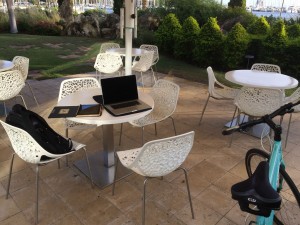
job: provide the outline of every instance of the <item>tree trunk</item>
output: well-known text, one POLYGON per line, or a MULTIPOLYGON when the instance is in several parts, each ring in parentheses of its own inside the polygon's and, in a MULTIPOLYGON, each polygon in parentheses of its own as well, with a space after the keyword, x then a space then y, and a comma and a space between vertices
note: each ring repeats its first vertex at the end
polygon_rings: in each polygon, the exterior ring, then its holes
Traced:
POLYGON ((58 1, 59 9, 59 13, 62 19, 63 18, 65 20, 67 24, 71 22, 73 19, 73 0, 60 0, 58 1))
POLYGON ((17 24, 16 25, 16 20, 14 12, 13 4, 13 0, 6 0, 7 7, 8 11, 9 18, 10 30, 11 33, 18 33, 17 24))
POLYGON ((142 0, 142 9, 146 9, 147 7, 147 0, 142 0))

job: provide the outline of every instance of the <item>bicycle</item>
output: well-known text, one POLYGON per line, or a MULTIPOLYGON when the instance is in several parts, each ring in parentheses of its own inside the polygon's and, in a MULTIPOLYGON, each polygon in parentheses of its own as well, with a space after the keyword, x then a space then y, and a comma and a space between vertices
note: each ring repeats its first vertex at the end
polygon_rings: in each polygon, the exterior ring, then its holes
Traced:
POLYGON ((256 217, 256 221, 250 221, 250 224, 267 225, 278 224, 276 225, 300 224, 300 194, 295 184, 286 171, 283 159, 281 141, 282 128, 280 124, 276 124, 272 119, 277 116, 283 116, 284 114, 293 112, 293 107, 300 104, 300 100, 295 103, 289 103, 284 105, 272 113, 264 116, 258 119, 249 121, 225 130, 221 133, 225 136, 237 131, 241 131, 258 124, 264 123, 268 124, 271 129, 274 133, 274 142, 270 152, 258 149, 251 149, 246 153, 245 160, 246 168, 249 178, 246 180, 233 185, 231 189, 232 198, 238 201, 241 210, 257 216, 256 217))

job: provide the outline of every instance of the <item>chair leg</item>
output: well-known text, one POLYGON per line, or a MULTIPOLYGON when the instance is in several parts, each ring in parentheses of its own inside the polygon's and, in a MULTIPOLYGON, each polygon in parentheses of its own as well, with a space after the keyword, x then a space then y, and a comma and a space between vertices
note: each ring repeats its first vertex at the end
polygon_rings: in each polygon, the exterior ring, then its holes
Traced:
POLYGON ((6 199, 8 199, 10 185, 12 173, 13 164, 14 160, 15 153, 13 153, 12 156, 10 166, 9 174, 7 187, 6 194, 6 199))
POLYGON ((144 145, 144 127, 142 127, 142 145, 144 145))
POLYGON ((143 88, 143 93, 144 91, 144 84, 143 77, 143 73, 141 71, 141 76, 143 88))
POLYGON ((91 182, 91 187, 93 188, 94 185, 92 184, 94 184, 91 170, 90 163, 89 161, 87 152, 85 146, 83 149, 85 154, 87 166, 88 166, 89 173, 91 182))
POLYGON ((168 117, 172 120, 173 127, 175 135, 177 135, 176 129, 175 126, 174 120, 172 116, 168 117))
POLYGON ((7 116, 7 110, 5 102, 3 102, 3 104, 5 116, 7 116))
POLYGON ((156 83, 157 79, 156 78, 153 70, 151 66, 152 75, 154 80, 154 85, 156 83))
POLYGON ((155 129, 155 134, 157 137, 157 127, 156 123, 154 123, 155 129))
MULTIPOLYGON (((240 119, 241 113, 237 108, 238 113, 237 114, 237 125, 241 124, 240 123, 240 119)), ((232 133, 230 138, 229 145, 229 149, 231 147, 233 140, 234 133, 233 135, 232 133)))
POLYGON ((200 125, 205 111, 210 97, 210 94, 208 94, 208 97, 206 101, 203 109, 202 112, 200 119, 199 124, 200 125))
POLYGON ((35 101, 37 106, 39 106, 38 102, 35 95, 34 94, 33 90, 32 90, 31 86, 27 80, 26 83, 28 86, 33 97, 35 101))
POLYGON ((232 127, 234 119, 236 113, 238 108, 236 106, 235 109, 230 125, 230 129, 232 127))
POLYGON ((145 217, 146 211, 145 207, 146 201, 146 185, 148 180, 147 176, 144 181, 143 195, 143 199, 142 214, 142 225, 145 225, 145 217))
POLYGON ((20 97, 23 102, 25 108, 28 109, 24 99, 22 95, 18 95, 16 96, 20 97))
MULTIPOLYGON (((67 139, 69 135, 68 136, 69 132, 68 128, 65 129, 65 135, 67 139)), ((66 165, 68 168, 68 155, 66 155, 66 165)), ((58 159, 58 163, 59 161, 61 159, 58 159)), ((59 166, 59 168, 60 168, 60 167, 59 166)))
POLYGON ((122 132, 123 128, 123 123, 121 123, 120 131, 119 140, 119 145, 121 145, 122 132))
POLYGON ((188 180, 187 172, 185 168, 181 167, 178 168, 181 169, 182 169, 184 173, 185 177, 185 180, 187 188, 189 201, 191 210, 192 218, 193 219, 195 219, 193 207, 191 197, 189 185, 188 180))
POLYGON ((115 193, 115 186, 117 175, 118 164, 119 162, 118 157, 116 153, 117 152, 114 153, 115 157, 115 166, 114 177, 112 189, 112 193, 113 197, 115 193))
POLYGON ((35 224, 38 224, 38 210, 39 194, 39 166, 37 163, 36 168, 36 213, 35 224))
POLYGON ((285 149, 287 146, 288 138, 290 127, 291 120, 292 116, 292 113, 290 113, 290 115, 289 119, 287 132, 285 142, 285 149))

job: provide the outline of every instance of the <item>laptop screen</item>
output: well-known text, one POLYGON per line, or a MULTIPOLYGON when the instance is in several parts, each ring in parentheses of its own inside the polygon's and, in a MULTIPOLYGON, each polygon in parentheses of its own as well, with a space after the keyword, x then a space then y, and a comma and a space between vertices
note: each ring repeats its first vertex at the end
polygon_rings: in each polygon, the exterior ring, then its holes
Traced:
POLYGON ((121 102, 134 100, 138 99, 138 93, 137 88, 136 79, 135 75, 127 75, 129 76, 125 76, 115 77, 111 78, 101 79, 101 85, 102 89, 103 101, 104 105, 112 104, 121 102))

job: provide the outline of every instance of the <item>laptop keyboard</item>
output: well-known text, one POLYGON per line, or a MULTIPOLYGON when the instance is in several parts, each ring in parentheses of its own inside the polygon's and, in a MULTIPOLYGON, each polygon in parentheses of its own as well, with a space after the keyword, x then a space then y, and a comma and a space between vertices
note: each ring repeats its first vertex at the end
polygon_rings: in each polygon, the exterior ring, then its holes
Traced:
POLYGON ((128 102, 117 104, 111 105, 112 108, 115 109, 123 108, 128 107, 135 106, 141 104, 137 101, 130 101, 132 102, 128 102))

